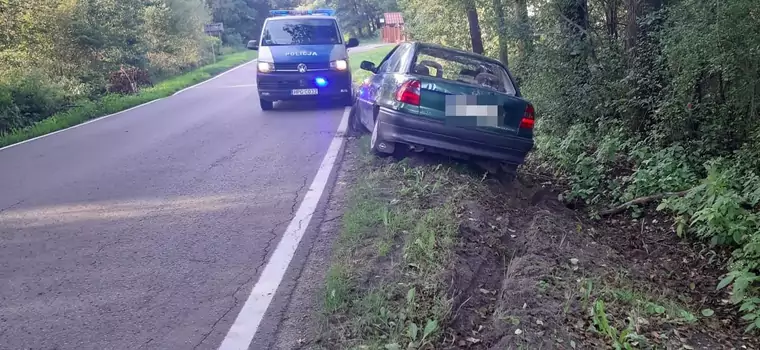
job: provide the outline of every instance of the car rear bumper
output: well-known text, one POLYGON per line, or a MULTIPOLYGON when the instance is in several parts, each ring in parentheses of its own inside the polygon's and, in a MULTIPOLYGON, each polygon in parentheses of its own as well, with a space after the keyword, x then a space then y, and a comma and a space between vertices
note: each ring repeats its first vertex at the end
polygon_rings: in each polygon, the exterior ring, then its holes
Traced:
POLYGON ((341 98, 352 94, 351 76, 350 72, 320 71, 315 72, 299 73, 286 72, 288 73, 275 72, 264 74, 257 74, 257 87, 260 99, 272 101, 285 100, 312 100, 328 98, 341 98), (314 89, 318 89, 318 95, 292 95, 293 89, 314 89), (327 81, 327 85, 323 87, 318 87, 315 82, 316 77, 321 77, 327 81))
POLYGON ((388 141, 415 145, 500 161, 513 164, 522 164, 534 145, 533 140, 514 136, 493 133, 481 130, 448 126, 441 122, 417 116, 408 116, 403 113, 385 108, 380 108, 378 115, 378 138, 388 141))

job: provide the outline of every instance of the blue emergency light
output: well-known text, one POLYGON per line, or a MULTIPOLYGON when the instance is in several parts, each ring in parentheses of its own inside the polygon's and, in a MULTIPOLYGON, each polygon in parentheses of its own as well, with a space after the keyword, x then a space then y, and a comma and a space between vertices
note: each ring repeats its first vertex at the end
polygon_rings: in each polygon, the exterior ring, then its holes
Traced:
POLYGON ((315 84, 319 87, 324 87, 328 85, 328 83, 326 79, 322 77, 316 77, 315 80, 315 84))
POLYGON ((300 15, 320 15, 333 16, 335 12, 333 9, 317 9, 313 10, 270 10, 270 16, 279 16, 300 15))

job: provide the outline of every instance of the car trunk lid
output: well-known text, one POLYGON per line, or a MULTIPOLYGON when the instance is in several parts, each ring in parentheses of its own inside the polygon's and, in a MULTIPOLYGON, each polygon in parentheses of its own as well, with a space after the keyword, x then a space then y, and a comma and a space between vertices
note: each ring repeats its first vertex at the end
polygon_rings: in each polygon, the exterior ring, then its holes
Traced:
POLYGON ((526 135, 532 135, 533 119, 533 107, 522 98, 502 93, 483 87, 433 77, 421 76, 413 76, 402 85, 397 94, 397 100, 407 99, 410 104, 415 104, 414 93, 418 94, 416 101, 419 107, 406 109, 422 117, 439 120, 446 123, 461 127, 482 129, 493 132, 526 135))

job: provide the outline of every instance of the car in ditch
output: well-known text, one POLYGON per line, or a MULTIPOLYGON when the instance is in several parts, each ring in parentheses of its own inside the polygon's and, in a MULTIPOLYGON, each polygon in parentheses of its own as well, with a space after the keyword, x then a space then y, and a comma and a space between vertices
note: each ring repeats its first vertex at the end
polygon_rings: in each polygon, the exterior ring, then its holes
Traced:
POLYGON ((519 89, 508 68, 499 61, 474 53, 421 42, 407 42, 396 45, 378 64, 367 61, 361 62, 361 68, 372 73, 357 89, 355 102, 349 115, 349 131, 356 133, 371 132, 370 149, 379 157, 411 151, 430 151, 475 161, 481 164, 499 165, 499 170, 513 175, 534 146, 533 133, 535 114, 533 105, 521 96, 519 89))
POLYGON ((262 110, 273 110, 275 101, 300 100, 337 100, 349 107, 353 102, 352 78, 349 65, 347 49, 358 46, 359 42, 355 37, 346 40, 332 9, 318 9, 316 10, 270 10, 270 16, 264 21, 260 39, 249 41, 247 48, 258 51, 256 79, 260 105, 262 110))

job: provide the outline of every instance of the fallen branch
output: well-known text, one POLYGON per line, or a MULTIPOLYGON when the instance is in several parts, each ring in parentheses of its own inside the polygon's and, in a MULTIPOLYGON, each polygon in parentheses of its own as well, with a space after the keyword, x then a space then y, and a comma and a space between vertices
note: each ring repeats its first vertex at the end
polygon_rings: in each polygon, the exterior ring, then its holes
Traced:
POLYGON ((681 197, 687 194, 691 189, 677 192, 667 192, 649 196, 640 197, 624 203, 618 206, 608 210, 603 211, 598 214, 601 216, 607 216, 619 213, 625 210, 634 205, 641 205, 646 204, 650 202, 660 200, 665 198, 674 196, 681 197))

